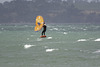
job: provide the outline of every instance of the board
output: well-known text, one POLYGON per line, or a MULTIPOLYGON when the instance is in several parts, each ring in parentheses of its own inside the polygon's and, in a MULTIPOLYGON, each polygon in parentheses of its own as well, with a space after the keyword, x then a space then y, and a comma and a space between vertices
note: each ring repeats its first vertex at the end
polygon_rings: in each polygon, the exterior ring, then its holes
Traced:
POLYGON ((37 16, 36 19, 35 25, 36 25, 34 29, 34 31, 38 31, 42 29, 44 22, 44 20, 42 16, 37 16))
POLYGON ((46 36, 47 35, 44 35, 40 36, 40 38, 45 38, 46 36))

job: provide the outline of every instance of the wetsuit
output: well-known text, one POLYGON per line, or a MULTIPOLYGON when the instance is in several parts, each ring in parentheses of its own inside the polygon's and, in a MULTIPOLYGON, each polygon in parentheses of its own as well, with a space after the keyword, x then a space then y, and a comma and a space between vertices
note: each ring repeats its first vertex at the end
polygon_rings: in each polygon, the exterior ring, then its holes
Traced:
POLYGON ((46 25, 44 25, 43 28, 42 35, 45 35, 46 29, 46 25))

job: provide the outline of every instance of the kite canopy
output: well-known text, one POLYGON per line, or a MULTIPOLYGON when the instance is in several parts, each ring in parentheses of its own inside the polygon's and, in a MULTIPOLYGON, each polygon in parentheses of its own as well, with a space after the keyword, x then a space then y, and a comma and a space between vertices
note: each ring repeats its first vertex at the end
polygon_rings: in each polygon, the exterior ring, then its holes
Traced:
POLYGON ((36 19, 36 25, 34 29, 34 31, 40 31, 42 29, 44 22, 44 20, 42 16, 37 16, 36 19))

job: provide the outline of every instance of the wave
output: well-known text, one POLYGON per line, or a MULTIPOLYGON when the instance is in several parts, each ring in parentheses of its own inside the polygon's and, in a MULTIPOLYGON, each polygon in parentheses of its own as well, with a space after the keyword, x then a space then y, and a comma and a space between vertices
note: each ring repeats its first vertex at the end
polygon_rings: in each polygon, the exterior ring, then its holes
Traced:
POLYGON ((92 41, 99 42, 100 40, 100 38, 94 39, 95 38, 90 38, 88 39, 81 39, 77 40, 77 42, 88 41, 92 41))
POLYGON ((77 42, 85 41, 89 41, 86 39, 81 39, 77 40, 77 42))
POLYGON ((46 52, 51 52, 55 50, 60 50, 58 49, 46 49, 46 52))
POLYGON ((63 32, 63 34, 69 34, 67 32, 63 32))
POLYGON ((52 37, 47 37, 47 39, 52 39, 52 37))
POLYGON ((93 53, 100 53, 100 50, 96 50, 98 51, 94 51, 93 53))
POLYGON ((53 28, 53 30, 58 30, 58 28, 53 28))
POLYGON ((42 38, 37 38, 37 41, 42 41, 42 38))
POLYGON ((100 41, 100 38, 96 39, 93 41, 100 41))
POLYGON ((31 47, 35 46, 37 45, 33 45, 28 44, 24 45, 24 48, 27 49, 31 47))
POLYGON ((29 40, 29 38, 26 39, 29 40))

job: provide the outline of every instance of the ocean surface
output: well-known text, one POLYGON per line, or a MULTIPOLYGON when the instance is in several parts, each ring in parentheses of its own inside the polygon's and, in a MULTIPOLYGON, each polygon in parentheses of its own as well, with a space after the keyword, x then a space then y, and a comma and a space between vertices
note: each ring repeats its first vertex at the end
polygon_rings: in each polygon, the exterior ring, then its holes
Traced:
POLYGON ((47 24, 46 38, 40 38, 41 32, 42 31, 36 32, 34 32, 34 26, 36 25, 30 24, 12 24, 10 25, 0 24, 0 67, 100 67, 100 24, 77 24, 79 23, 73 24, 56 24, 51 23, 53 24, 47 24))

